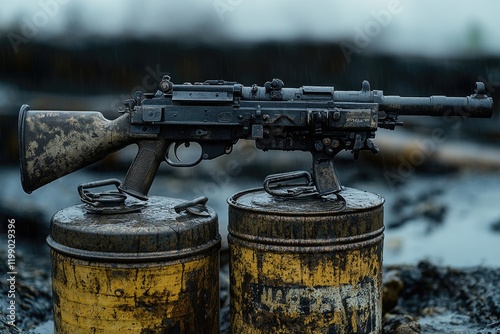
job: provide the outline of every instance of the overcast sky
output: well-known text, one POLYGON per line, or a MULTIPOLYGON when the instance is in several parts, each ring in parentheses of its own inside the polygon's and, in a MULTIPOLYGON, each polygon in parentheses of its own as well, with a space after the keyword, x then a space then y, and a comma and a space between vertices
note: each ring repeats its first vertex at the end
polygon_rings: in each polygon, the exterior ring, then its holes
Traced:
POLYGON ((490 0, 471 2, 460 2, 453 0, 356 0, 352 1, 314 0, 308 2, 285 0, 182 0, 177 1, 151 0, 141 2, 129 0, 26 0, 22 1, 3 1, 0 13, 0 26, 6 39, 14 33, 28 38, 51 39, 68 36, 72 39, 99 36, 113 37, 126 35, 147 38, 187 38, 193 42, 251 42, 269 40, 292 40, 297 39, 326 42, 338 42, 342 40, 348 53, 358 50, 437 56, 451 56, 458 53, 485 54, 500 55, 500 1, 490 0))

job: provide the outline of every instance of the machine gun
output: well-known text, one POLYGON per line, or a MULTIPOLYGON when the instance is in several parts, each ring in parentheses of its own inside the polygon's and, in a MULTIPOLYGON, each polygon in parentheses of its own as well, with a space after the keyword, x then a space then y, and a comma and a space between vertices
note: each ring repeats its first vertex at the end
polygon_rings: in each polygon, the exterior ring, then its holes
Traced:
POLYGON ((474 94, 467 97, 447 97, 443 96, 417 97, 384 96, 381 90, 371 90, 369 81, 363 81, 361 91, 338 91, 328 86, 305 86, 298 88, 285 88, 282 80, 274 79, 263 86, 244 86, 238 83, 219 80, 209 80, 202 83, 173 84, 168 76, 164 76, 156 93, 137 92, 135 98, 124 101, 125 107, 121 116, 113 120, 106 120, 100 112, 68 111, 32 111, 28 105, 21 106, 19 117, 19 148, 23 189, 28 193, 65 175, 96 162, 130 144, 137 143, 139 150, 119 190, 144 201, 162 160, 175 167, 193 166, 204 160, 211 159, 230 153, 234 144, 240 139, 254 140, 259 150, 309 151, 312 155, 312 182, 319 194, 323 196, 341 191, 342 187, 336 173, 333 159, 341 150, 351 150, 356 159, 360 151, 367 150, 376 153, 380 150, 372 141, 378 128, 393 129, 402 123, 397 119, 403 115, 476 117, 487 118, 492 116, 493 100, 486 96, 484 84, 477 81, 474 94), (181 144, 198 143, 201 148, 200 157, 187 163, 177 159, 177 152, 181 144))

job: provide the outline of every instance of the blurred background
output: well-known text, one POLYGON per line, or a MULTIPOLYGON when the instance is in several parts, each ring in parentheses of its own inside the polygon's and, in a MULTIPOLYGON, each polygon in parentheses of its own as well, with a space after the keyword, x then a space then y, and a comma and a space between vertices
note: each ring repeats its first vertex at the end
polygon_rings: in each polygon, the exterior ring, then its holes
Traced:
MULTIPOLYGON (((422 259, 429 259, 443 265, 462 266, 481 265, 500 266, 500 213, 498 197, 500 186, 499 121, 500 75, 500 3, 492 0, 463 5, 451 0, 435 1, 426 0, 326 1, 299 2, 254 0, 172 1, 153 0, 142 2, 111 0, 107 1, 39 0, 2 3, 0 13, 0 215, 4 232, 7 219, 16 218, 19 238, 45 249, 44 238, 49 232, 49 219, 57 210, 79 203, 76 187, 80 183, 112 177, 123 179, 136 148, 128 148, 98 164, 63 178, 28 195, 22 191, 19 176, 17 145, 17 117, 20 105, 27 103, 34 109, 71 110, 99 110, 110 120, 118 116, 117 109, 137 90, 154 92, 162 76, 168 73, 176 83, 221 79, 261 85, 273 78, 281 78, 287 88, 308 85, 328 85, 340 90, 360 90, 362 80, 369 80, 373 89, 383 90, 386 95, 417 96, 441 95, 454 96, 471 96, 476 81, 482 81, 495 102, 495 117, 486 120, 407 117, 396 131, 380 129, 374 142, 382 149, 379 155, 364 154, 355 162, 350 153, 340 154, 337 164, 343 184, 378 193, 386 198, 386 241, 384 259, 386 264, 415 263, 422 259)), ((204 161, 198 167, 179 169, 162 166, 149 194, 190 199, 202 195, 209 197, 209 203, 219 214, 222 234, 227 233, 226 199, 237 191, 260 186, 266 175, 298 169, 310 170, 310 154, 297 152, 255 152, 253 143, 240 142, 231 155, 211 161, 204 161), (237 161, 239 169, 229 171, 227 167, 237 161)))

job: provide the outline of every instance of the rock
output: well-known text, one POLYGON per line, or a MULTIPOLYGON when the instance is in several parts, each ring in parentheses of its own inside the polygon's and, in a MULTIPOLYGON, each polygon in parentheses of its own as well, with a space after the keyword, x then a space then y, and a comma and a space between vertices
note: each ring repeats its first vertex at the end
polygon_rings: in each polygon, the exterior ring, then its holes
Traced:
POLYGON ((382 301, 383 307, 382 305, 383 314, 387 313, 394 308, 397 304, 400 292, 404 288, 404 284, 399 276, 399 272, 396 270, 390 270, 392 271, 385 272, 383 276, 382 297, 382 301))
POLYGON ((401 313, 388 313, 384 315, 383 320, 383 333, 406 334, 419 334, 421 331, 420 325, 417 319, 407 314, 405 314, 403 310, 397 310, 397 312, 403 312, 401 313))

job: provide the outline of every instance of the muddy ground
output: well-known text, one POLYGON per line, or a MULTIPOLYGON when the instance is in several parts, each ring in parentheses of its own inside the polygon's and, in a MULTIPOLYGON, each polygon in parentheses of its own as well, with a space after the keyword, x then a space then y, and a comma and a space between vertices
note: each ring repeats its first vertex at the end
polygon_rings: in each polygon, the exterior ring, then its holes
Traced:
POLYGON ((498 283, 500 279, 500 270, 482 267, 474 267, 463 269, 436 266, 429 262, 424 261, 415 266, 390 266, 385 268, 384 277, 384 297, 383 302, 384 312, 383 325, 384 333, 500 333, 500 287, 498 283))

